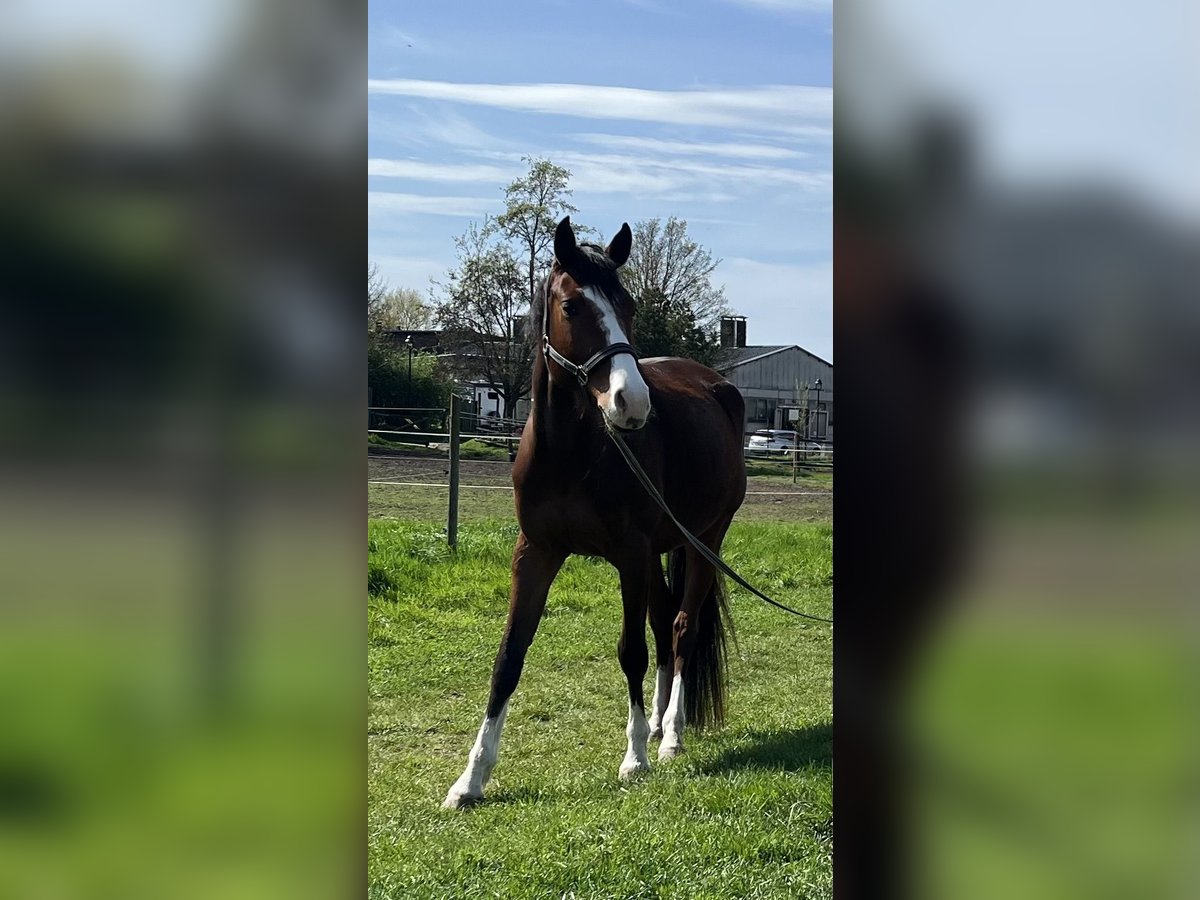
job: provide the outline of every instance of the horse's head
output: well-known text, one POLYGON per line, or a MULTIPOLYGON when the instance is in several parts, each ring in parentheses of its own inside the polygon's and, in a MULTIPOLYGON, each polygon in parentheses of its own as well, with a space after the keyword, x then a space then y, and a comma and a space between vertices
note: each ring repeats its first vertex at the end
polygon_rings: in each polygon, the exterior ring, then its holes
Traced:
POLYGON ((621 285, 617 270, 629 257, 633 235, 626 223, 605 249, 589 243, 578 244, 568 216, 557 225, 554 243, 555 260, 545 286, 543 317, 551 352, 546 364, 556 366, 564 377, 578 377, 601 411, 607 424, 620 429, 633 431, 645 425, 651 409, 649 390, 628 344, 635 311, 634 300, 621 285), (561 355, 574 368, 569 371, 553 354, 561 355), (616 345, 626 347, 607 355, 616 345))

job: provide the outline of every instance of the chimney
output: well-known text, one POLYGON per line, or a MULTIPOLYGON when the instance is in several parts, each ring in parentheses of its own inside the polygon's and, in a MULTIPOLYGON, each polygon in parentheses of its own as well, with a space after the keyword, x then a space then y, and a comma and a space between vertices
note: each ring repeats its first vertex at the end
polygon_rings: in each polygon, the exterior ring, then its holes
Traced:
POLYGON ((742 348, 746 346, 746 318, 742 316, 722 316, 720 322, 720 348, 742 348))

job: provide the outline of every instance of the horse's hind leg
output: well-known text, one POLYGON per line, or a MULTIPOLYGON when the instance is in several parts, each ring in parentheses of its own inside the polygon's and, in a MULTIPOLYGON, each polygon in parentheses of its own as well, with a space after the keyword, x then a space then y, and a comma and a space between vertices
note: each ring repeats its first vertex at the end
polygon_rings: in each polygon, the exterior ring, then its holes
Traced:
POLYGON ((662 720, 670 699, 673 663, 673 623, 679 610, 679 601, 669 592, 662 570, 661 561, 657 554, 653 558, 650 576, 649 595, 649 619, 655 642, 656 656, 655 686, 652 711, 649 721, 650 739, 657 740, 663 737, 662 720))
POLYGON ((512 580, 508 618, 494 665, 490 694, 485 716, 463 773, 450 789, 442 806, 449 808, 462 808, 480 800, 498 756, 499 743, 509 700, 517 685, 526 655, 543 613, 549 588, 565 558, 563 554, 533 545, 522 532, 515 546, 512 564, 512 580))
POLYGON ((633 552, 618 565, 621 583, 623 610, 622 627, 617 649, 620 662, 627 679, 629 695, 629 714, 626 732, 628 740, 627 752, 618 772, 624 781, 650 769, 646 746, 650 729, 646 721, 643 682, 648 664, 648 654, 645 636, 648 589, 655 573, 661 580, 661 572, 652 572, 651 565, 658 570, 657 556, 650 552, 648 542, 640 552, 633 552))
MULTIPOLYGON (((683 553, 683 572, 672 572, 672 593, 681 593, 681 605, 673 623, 674 663, 670 699, 662 720, 663 735, 659 750, 659 760, 674 758, 683 752, 682 734, 685 724, 704 725, 703 717, 710 706, 713 718, 719 718, 723 706, 724 650, 720 600, 717 593, 716 569, 689 545, 672 554, 672 563, 678 562, 677 553, 683 553), (701 720, 687 723, 688 711, 700 716, 701 720), (682 575, 682 588, 676 579, 682 575)), ((713 551, 718 553, 728 526, 726 522, 700 535, 700 540, 713 551)))

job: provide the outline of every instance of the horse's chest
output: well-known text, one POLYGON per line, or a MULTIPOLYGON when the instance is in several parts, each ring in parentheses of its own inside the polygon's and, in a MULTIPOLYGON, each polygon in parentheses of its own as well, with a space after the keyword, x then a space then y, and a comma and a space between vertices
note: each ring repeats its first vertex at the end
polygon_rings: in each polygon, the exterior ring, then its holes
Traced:
POLYGON ((623 531, 621 511, 603 487, 587 479, 582 479, 554 493, 530 491, 517 508, 519 522, 526 535, 540 542, 562 546, 571 552, 600 555, 606 554, 623 531))

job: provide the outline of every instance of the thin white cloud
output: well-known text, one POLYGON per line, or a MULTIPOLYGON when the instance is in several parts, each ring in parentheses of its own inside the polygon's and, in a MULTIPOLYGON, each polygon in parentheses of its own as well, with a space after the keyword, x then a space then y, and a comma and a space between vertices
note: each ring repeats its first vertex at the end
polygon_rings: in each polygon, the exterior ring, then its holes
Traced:
POLYGON ((453 164, 424 162, 419 160, 370 158, 367 162, 369 176, 392 177, 428 181, 455 182, 491 182, 501 187, 513 178, 519 171, 516 167, 473 164, 453 164))
POLYGON ((470 218, 479 217, 490 211, 495 211, 499 205, 496 199, 453 196, 434 196, 395 192, 368 192, 368 212, 374 214, 382 213, 425 214, 470 218))
POLYGON ((665 155, 704 156, 713 156, 746 159, 771 160, 798 159, 811 155, 804 152, 774 145, 750 143, 722 143, 681 141, 621 135, 582 133, 573 136, 580 141, 615 150, 640 151, 665 155))
POLYGON ((742 88, 665 91, 612 86, 572 84, 474 84, 408 79, 368 79, 368 92, 486 106, 516 111, 587 118, 643 121, 665 124, 762 129, 787 132, 807 121, 830 122, 832 115, 832 89, 825 87, 794 85, 770 85, 742 88))
MULTIPOLYGON (((810 192, 827 192, 832 184, 832 174, 826 171, 810 171, 779 166, 724 164, 679 157, 654 159, 648 157, 617 154, 596 154, 557 150, 546 153, 553 161, 571 170, 571 187, 580 193, 630 193, 659 198, 680 193, 733 196, 744 195, 747 186, 767 187, 776 190, 790 188, 810 192)), ((516 158, 515 154, 497 153, 482 154, 491 158, 516 158)))
MULTIPOLYGON (((832 173, 779 166, 716 163, 683 157, 654 158, 613 153, 609 154, 554 150, 546 153, 553 161, 571 171, 571 188, 578 192, 599 194, 626 193, 661 199, 701 199, 722 203, 744 195, 748 187, 781 191, 793 190, 811 194, 826 194, 832 186, 832 173)), ((525 166, 520 153, 500 151, 480 151, 482 158, 512 162, 507 166, 471 163, 433 163, 416 160, 372 158, 368 160, 368 175, 378 177, 390 177, 428 182, 471 183, 492 185, 498 190, 523 171, 525 166)))
POLYGON ((412 102, 399 114, 394 111, 385 112, 377 108, 368 110, 368 132, 372 140, 386 142, 419 152, 427 148, 443 149, 449 147, 466 151, 512 149, 521 146, 516 142, 485 131, 467 118, 442 103, 433 112, 418 102, 412 102))
POLYGON ((513 147, 513 141, 501 138, 484 130, 462 115, 445 106, 439 106, 434 114, 427 112, 414 103, 405 119, 405 124, 416 137, 424 142, 448 145, 458 148, 479 149, 513 147))

